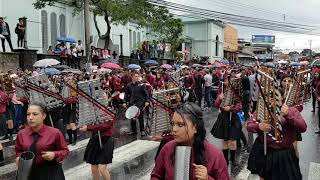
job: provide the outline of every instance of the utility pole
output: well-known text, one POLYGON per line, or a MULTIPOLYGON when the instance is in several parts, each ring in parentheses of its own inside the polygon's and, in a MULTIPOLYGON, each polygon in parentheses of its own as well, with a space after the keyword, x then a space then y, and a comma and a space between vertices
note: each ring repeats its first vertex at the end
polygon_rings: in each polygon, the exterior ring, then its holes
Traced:
POLYGON ((86 68, 88 72, 92 64, 91 59, 91 50, 90 43, 91 45, 90 38, 91 33, 90 30, 90 24, 89 17, 90 19, 89 5, 89 1, 91 0, 84 0, 84 16, 85 34, 85 41, 86 59, 86 68))
POLYGON ((310 61, 309 61, 311 64, 312 60, 312 40, 309 40, 310 48, 310 61))

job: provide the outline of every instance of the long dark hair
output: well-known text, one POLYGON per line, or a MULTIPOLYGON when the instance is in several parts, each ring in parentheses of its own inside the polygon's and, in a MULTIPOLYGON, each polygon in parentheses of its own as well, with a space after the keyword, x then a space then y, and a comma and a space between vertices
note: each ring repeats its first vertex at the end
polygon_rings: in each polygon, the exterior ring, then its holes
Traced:
POLYGON ((37 102, 32 102, 29 106, 29 107, 34 106, 40 107, 39 108, 41 113, 42 113, 46 114, 46 118, 44 120, 44 124, 50 126, 52 126, 49 118, 49 112, 47 108, 43 103, 37 102))
MULTIPOLYGON (((197 105, 193 103, 186 103, 176 109, 175 112, 180 114, 183 120, 184 121, 188 120, 192 122, 192 123, 196 128, 196 133, 194 136, 194 141, 193 146, 194 151, 193 153, 195 157, 195 164, 199 165, 203 165, 206 166, 207 162, 205 157, 204 156, 205 150, 204 146, 204 142, 206 135, 206 131, 204 125, 203 117, 203 113, 200 107, 197 105)), ((173 163, 174 161, 174 154, 173 156, 173 163)))

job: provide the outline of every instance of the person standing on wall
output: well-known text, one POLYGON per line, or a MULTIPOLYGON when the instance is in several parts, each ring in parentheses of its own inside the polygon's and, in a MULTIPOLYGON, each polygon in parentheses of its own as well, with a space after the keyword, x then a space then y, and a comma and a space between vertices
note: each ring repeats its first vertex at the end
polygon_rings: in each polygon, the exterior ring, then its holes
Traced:
POLYGON ((17 34, 18 39, 17 44, 19 49, 21 46, 21 48, 25 47, 22 45, 26 45, 24 43, 25 37, 25 33, 26 27, 23 21, 23 18, 19 18, 19 21, 15 29, 15 33, 17 34))
POLYGON ((5 47, 5 41, 6 39, 10 47, 11 51, 13 51, 12 43, 11 40, 11 36, 10 29, 8 23, 4 21, 3 17, 0 17, 0 33, 4 38, 1 39, 2 43, 2 46, 3 52, 6 52, 5 47))

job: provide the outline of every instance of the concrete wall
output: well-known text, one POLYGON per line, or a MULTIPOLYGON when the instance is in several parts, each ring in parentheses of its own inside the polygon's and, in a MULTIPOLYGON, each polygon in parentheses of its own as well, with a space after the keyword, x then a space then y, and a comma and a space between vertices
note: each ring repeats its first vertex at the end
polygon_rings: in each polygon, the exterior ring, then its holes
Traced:
POLYGON ((224 49, 230 51, 237 51, 238 49, 238 33, 237 29, 229 25, 227 25, 224 29, 224 49))
POLYGON ((211 60, 223 58, 223 48, 224 42, 223 44, 224 39, 224 35, 223 31, 224 27, 220 24, 217 23, 213 20, 211 20, 209 24, 209 47, 210 47, 209 51, 211 56, 210 57, 211 60), (216 48, 218 45, 218 52, 216 52, 216 48), (218 36, 218 42, 216 39, 218 36))
POLYGON ((19 66, 19 54, 17 53, 0 53, 0 73, 4 73, 6 72, 10 69, 17 69, 19 66))

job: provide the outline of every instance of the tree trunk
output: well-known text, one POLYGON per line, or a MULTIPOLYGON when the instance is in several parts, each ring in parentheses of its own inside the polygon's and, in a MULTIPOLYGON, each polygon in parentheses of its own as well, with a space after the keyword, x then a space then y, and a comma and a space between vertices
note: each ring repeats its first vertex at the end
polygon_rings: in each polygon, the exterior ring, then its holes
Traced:
POLYGON ((96 13, 92 14, 94 15, 94 19, 93 17, 95 27, 98 34, 98 37, 101 38, 101 32, 98 26, 97 20, 96 17, 97 19, 97 14, 96 13))
POLYGON ((109 18, 109 16, 107 12, 105 12, 105 14, 104 19, 107 24, 107 31, 105 35, 105 47, 103 48, 109 49, 110 41, 111 25, 109 18))

